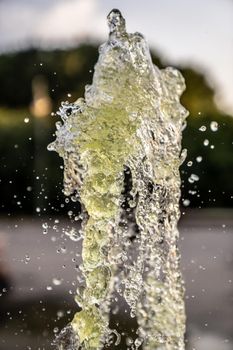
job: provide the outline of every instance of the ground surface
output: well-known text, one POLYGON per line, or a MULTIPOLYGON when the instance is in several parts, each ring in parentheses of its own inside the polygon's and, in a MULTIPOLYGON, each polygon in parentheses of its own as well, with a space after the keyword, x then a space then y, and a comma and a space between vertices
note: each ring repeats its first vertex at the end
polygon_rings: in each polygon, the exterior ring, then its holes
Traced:
MULTIPOLYGON (((5 270, 10 279, 11 289, 9 295, 0 297, 0 350, 27 349, 47 350, 51 349, 51 340, 55 332, 66 324, 76 308, 73 298, 77 282, 77 268, 80 263, 80 248, 79 243, 70 241, 68 237, 61 237, 61 228, 70 225, 68 221, 60 220, 60 223, 44 219, 20 218, 8 219, 0 218, 0 272, 5 270), (43 234, 42 223, 48 222, 55 229, 49 229, 48 234, 43 234)), ((186 213, 180 222, 182 263, 182 268, 186 284, 186 301, 188 332, 188 340, 187 349, 204 350, 233 350, 233 210, 193 210, 186 213)))

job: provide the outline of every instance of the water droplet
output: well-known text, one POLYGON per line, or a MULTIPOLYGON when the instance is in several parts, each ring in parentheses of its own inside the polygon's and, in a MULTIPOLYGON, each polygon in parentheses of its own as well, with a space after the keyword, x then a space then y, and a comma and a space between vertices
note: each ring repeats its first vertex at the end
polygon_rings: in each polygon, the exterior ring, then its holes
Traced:
POLYGON ((79 232, 77 232, 75 228, 70 229, 72 230, 66 231, 65 230, 65 235, 67 235, 72 241, 76 241, 76 242, 80 240, 82 237, 79 232))
POLYGON ((191 174, 188 180, 191 184, 192 183, 199 180, 199 176, 195 174, 191 174))
POLYGON ((47 150, 50 151, 55 151, 56 150, 55 143, 56 142, 54 142, 50 143, 47 147, 47 150))
POLYGON ((62 284, 62 279, 54 278, 53 277, 52 282, 53 284, 57 286, 62 284))
POLYGON ((126 344, 127 346, 131 346, 133 343, 133 339, 131 337, 127 337, 126 340, 126 344))
POLYGON ((64 317, 64 311, 60 310, 58 310, 57 313, 58 318, 60 318, 64 317))
POLYGON ((30 260, 31 259, 29 255, 27 253, 25 256, 25 264, 29 264, 28 263, 30 260))
POLYGON ((48 232, 48 225, 46 222, 42 224, 43 232, 43 234, 47 234, 48 232))
POLYGON ((218 127, 219 127, 218 123, 216 121, 212 121, 210 124, 210 129, 214 132, 218 131, 218 127))
POLYGON ((190 200, 188 199, 184 199, 183 201, 183 205, 187 207, 188 206, 190 205, 190 200))
POLYGON ((204 125, 199 128, 200 131, 205 132, 207 128, 206 129, 206 125, 205 127, 204 125))

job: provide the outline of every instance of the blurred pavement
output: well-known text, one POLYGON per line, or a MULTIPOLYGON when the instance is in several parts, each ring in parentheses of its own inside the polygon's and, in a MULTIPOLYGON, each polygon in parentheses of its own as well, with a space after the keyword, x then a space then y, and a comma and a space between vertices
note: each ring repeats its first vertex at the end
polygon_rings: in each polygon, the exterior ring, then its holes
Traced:
MULTIPOLYGON (((0 241, 5 242, 5 248, 0 259, 0 264, 6 268, 11 280, 12 289, 7 297, 0 297, 0 312, 3 316, 0 325, 0 350, 23 349, 50 349, 51 333, 56 332, 56 325, 60 328, 74 312, 73 294, 76 289, 77 268, 80 263, 80 247, 78 242, 74 242, 61 232, 63 227, 70 225, 69 221, 62 220, 58 222, 43 219, 19 218, 4 219, 0 218, 0 241), (44 235, 42 225, 45 221, 52 227, 44 235)), ((188 342, 187 349, 198 350, 228 350, 233 349, 233 210, 212 210, 204 209, 187 211, 180 222, 182 265, 186 286, 186 303, 188 326, 188 342)))

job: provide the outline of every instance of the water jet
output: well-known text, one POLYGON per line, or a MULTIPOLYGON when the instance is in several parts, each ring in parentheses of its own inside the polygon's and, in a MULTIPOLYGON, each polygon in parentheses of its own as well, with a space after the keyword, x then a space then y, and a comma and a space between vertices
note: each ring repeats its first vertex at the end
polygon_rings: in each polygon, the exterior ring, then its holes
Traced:
POLYGON ((125 21, 119 10, 113 9, 108 16, 109 40, 100 47, 99 59, 95 67, 92 85, 86 86, 85 96, 73 103, 63 102, 59 112, 63 123, 57 123, 56 140, 49 146, 49 150, 55 150, 64 159, 64 193, 75 201, 79 200, 82 206, 82 272, 85 279, 85 286, 77 291, 76 300, 81 310, 75 314, 71 323, 61 332, 56 341, 59 349, 74 350, 98 350, 111 343, 112 333, 116 334, 120 343, 120 336, 115 330, 109 328, 109 314, 113 296, 117 294, 124 299, 129 307, 131 316, 137 318, 138 326, 136 339, 129 345, 128 349, 161 350, 184 350, 185 314, 183 297, 184 288, 179 265, 178 236, 177 223, 179 219, 180 179, 179 168, 185 158, 185 153, 181 145, 182 133, 188 113, 180 103, 180 97, 185 88, 185 83, 180 71, 170 67, 161 70, 153 65, 146 40, 140 33, 129 34, 126 30, 125 21))

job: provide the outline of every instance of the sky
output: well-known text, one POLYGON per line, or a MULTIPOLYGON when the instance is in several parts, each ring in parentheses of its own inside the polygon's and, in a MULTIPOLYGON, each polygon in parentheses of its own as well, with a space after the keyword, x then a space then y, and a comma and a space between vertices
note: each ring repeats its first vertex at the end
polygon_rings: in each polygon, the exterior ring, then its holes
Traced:
POLYGON ((0 52, 22 49, 32 43, 48 48, 53 47, 67 47, 86 40, 94 40, 103 41, 107 39, 108 29, 106 23, 106 16, 112 8, 119 8, 126 19, 128 32, 138 31, 144 34, 150 45, 165 61, 180 65, 192 66, 205 74, 209 81, 214 87, 216 91, 216 100, 221 109, 233 115, 233 0, 0 0, 0 52))

